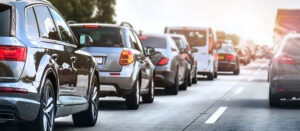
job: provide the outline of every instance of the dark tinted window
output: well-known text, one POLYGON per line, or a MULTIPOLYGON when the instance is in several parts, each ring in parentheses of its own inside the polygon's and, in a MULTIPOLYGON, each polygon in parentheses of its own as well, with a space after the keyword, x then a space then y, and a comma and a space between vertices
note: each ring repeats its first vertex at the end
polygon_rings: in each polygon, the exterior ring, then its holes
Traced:
POLYGON ((124 47, 124 46, 121 35, 121 31, 119 28, 107 27, 99 27, 95 26, 93 27, 71 27, 77 38, 78 39, 81 34, 85 34, 91 36, 93 40, 94 44, 90 46, 107 47, 124 47))
POLYGON ((61 36, 62 41, 72 44, 76 44, 74 40, 73 35, 70 29, 63 18, 59 15, 61 14, 56 13, 58 12, 56 11, 51 8, 50 9, 51 13, 56 24, 58 29, 59 29, 61 36))
POLYGON ((36 19, 33 8, 28 8, 26 11, 26 30, 28 37, 33 38, 37 38, 39 37, 39 33, 36 19))
POLYGON ((40 31, 40 37, 47 39, 60 40, 59 37, 57 30, 53 22, 53 20, 47 7, 43 6, 38 6, 34 7, 36 14, 37 19, 40 31))
POLYGON ((165 39, 160 37, 145 36, 141 36, 139 37, 143 46, 146 47, 160 48, 165 49, 167 48, 166 41, 165 39))
POLYGON ((283 49, 283 53, 284 52, 295 55, 300 56, 300 38, 290 38, 292 39, 288 39, 284 45, 283 49))
POLYGON ((218 50, 219 53, 230 53, 234 52, 234 49, 232 45, 224 44, 223 44, 221 49, 218 50))
POLYGON ((10 32, 10 26, 11 24, 10 25, 11 21, 10 23, 11 17, 11 8, 9 6, 1 5, 0 3, 0 36, 9 36, 10 32))
POLYGON ((185 36, 188 42, 191 46, 205 46, 206 44, 206 36, 207 38, 206 31, 204 30, 171 30, 170 33, 173 34, 181 34, 185 36))

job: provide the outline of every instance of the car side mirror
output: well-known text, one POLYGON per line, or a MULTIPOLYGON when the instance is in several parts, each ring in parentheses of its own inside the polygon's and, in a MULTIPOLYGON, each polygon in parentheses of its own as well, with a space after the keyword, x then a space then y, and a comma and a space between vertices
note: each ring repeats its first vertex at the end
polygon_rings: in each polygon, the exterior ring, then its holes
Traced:
POLYGON ((198 49, 194 48, 193 47, 191 51, 193 52, 191 53, 197 53, 198 51, 198 49))
POLYGON ((156 54, 156 52, 154 48, 152 47, 147 47, 145 53, 146 56, 152 56, 156 54))
POLYGON ((93 39, 88 35, 83 34, 81 35, 80 36, 80 40, 79 41, 81 46, 83 46, 92 45, 93 43, 93 39))

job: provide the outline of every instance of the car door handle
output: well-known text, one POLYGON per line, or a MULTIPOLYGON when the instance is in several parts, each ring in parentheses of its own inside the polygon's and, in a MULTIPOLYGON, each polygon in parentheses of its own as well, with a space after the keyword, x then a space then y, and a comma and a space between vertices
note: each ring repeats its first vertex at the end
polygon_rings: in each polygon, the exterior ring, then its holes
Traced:
POLYGON ((73 63, 75 63, 77 59, 77 57, 73 56, 72 55, 71 59, 73 63))
POLYGON ((58 57, 58 54, 53 54, 51 55, 52 59, 54 59, 56 61, 58 57))

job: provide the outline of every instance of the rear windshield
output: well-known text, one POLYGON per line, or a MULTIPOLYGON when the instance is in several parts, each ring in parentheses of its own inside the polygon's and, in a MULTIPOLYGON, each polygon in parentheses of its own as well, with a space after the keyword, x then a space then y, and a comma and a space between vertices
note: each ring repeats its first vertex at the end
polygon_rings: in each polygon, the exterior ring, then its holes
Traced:
POLYGON ((284 45, 283 50, 283 52, 294 55, 296 55, 300 56, 300 38, 291 38, 289 39, 288 39, 284 45))
POLYGON ((5 5, 1 5, 0 3, 0 36, 9 36, 10 32, 11 14, 11 7, 5 5))
POLYGON ((123 43, 121 34, 121 30, 120 28, 106 27, 100 27, 95 28, 97 26, 92 27, 86 27, 88 28, 80 27, 71 27, 78 41, 81 34, 83 34, 90 35, 93 40, 93 44, 88 46, 106 47, 124 47, 124 43, 123 43))
POLYGON ((195 46, 205 46, 206 44, 206 31, 204 30, 170 30, 170 33, 173 34, 180 34, 185 35, 186 38, 188 42, 192 47, 195 46))
POLYGON ((158 48, 165 49, 167 48, 166 39, 159 37, 154 37, 148 36, 150 37, 146 36, 141 36, 139 37, 141 41, 141 42, 144 47, 149 47, 158 48))
POLYGON ((233 53, 234 51, 234 49, 232 45, 229 45, 225 44, 221 46, 223 47, 219 49, 218 52, 219 53, 233 53))

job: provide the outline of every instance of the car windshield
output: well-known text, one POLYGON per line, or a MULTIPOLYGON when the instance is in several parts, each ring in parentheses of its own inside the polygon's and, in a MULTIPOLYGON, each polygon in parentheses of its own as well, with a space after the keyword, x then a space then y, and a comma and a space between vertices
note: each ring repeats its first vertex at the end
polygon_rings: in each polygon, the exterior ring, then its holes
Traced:
POLYGON ((186 46, 186 45, 181 38, 176 37, 172 37, 172 38, 175 42, 178 49, 182 49, 183 47, 185 50, 186 46))
POLYGON ((73 31, 77 38, 82 34, 90 35, 93 40, 93 44, 88 46, 107 47, 124 47, 123 41, 122 40, 121 29, 119 28, 108 27, 92 26, 81 27, 73 26, 75 27, 71 27, 73 31))
POLYGON ((192 47, 197 46, 205 46, 206 44, 206 31, 200 30, 170 30, 170 33, 173 34, 181 34, 185 36, 187 40, 190 44, 192 47))
POLYGON ((220 53, 233 53, 234 51, 233 46, 232 45, 224 44, 223 43, 222 48, 221 48, 217 51, 220 53))
POLYGON ((298 56, 300 56, 300 38, 291 38, 289 39, 285 42, 283 46, 284 46, 283 48, 283 52, 298 56))
POLYGON ((161 37, 147 36, 140 36, 139 39, 140 39, 143 46, 146 47, 151 47, 156 48, 165 49, 167 48, 167 44, 166 39, 161 37))
POLYGON ((10 23, 11 19, 11 7, 5 5, 1 5, 0 3, 0 36, 9 36, 10 32, 11 22, 10 23))

